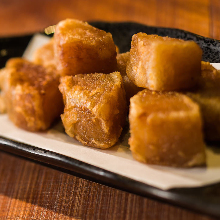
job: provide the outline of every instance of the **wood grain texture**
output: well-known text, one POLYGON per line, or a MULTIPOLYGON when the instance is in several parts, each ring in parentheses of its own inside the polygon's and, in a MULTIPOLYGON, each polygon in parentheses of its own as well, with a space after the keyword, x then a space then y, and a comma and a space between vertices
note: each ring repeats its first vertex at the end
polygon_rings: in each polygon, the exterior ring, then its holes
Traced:
POLYGON ((42 30, 47 26, 55 24, 59 21, 66 18, 74 18, 89 21, 93 20, 114 21, 134 21, 149 25, 179 28, 186 30, 208 37, 220 39, 220 0, 154 0, 118 0, 105 0, 107 1, 97 0, 92 1, 88 0, 81 1, 79 0, 42 0, 32 1, 24 0, 20 1, 14 0, 0 0, 0 36, 14 35, 28 33, 42 30))
MULTIPOLYGON (((207 220, 212 218, 192 212, 163 203, 115 189, 54 170, 26 160, 22 159, 0 152, 0 219, 138 219, 185 220, 196 220, 198 219, 207 220)), ((220 39, 220 0, 165 0, 108 0, 104 1, 100 0, 86 0, 82 1, 78 0, 42 0, 32 1, 24 0, 20 1, 14 0, 0 0, 0 36, 5 36, 20 35, 37 31, 42 31, 45 27, 55 24, 59 21, 66 18, 74 18, 89 21, 95 20, 110 21, 134 21, 149 25, 178 28, 186 30, 208 37, 220 39)))
POLYGON ((220 39, 220 1, 218 0, 209 0, 211 1, 210 4, 210 37, 217 39, 220 39))
POLYGON ((98 219, 133 219, 164 220, 168 219, 189 220, 199 219, 204 220, 210 220, 211 218, 204 216, 179 208, 163 203, 125 192, 67 174, 43 166, 2 152, 0 152, 0 219, 98 219))

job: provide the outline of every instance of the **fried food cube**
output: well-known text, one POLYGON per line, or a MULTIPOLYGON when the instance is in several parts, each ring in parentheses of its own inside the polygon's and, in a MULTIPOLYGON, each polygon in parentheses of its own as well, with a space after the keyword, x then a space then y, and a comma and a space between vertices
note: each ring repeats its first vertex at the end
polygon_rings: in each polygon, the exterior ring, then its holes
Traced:
POLYGON ((6 113, 6 106, 5 102, 4 93, 2 90, 4 84, 6 73, 4 69, 1 69, 0 72, 0 113, 3 114, 1 113, 6 113))
POLYGON ((63 96, 65 107, 64 112, 61 117, 66 133, 71 137, 75 138, 85 145, 104 149, 113 146, 118 140, 124 125, 126 117, 126 107, 125 94, 121 76, 119 72, 116 72, 108 74, 97 73, 93 74, 80 74, 73 76, 66 76, 61 78, 61 83, 59 88, 63 96))
POLYGON ((188 167, 201 165, 205 164, 205 146, 203 140, 202 123, 199 106, 186 96, 175 92, 156 92, 145 89, 133 97, 131 99, 129 118, 130 124, 130 130, 131 136, 129 140, 130 148, 134 158, 144 163, 178 167, 188 167))
POLYGON ((1 115, 2 113, 6 113, 6 106, 4 97, 0 92, 0 111, 1 115))
POLYGON ((88 73, 95 73, 99 72, 104 73, 109 73, 115 71, 117 66, 116 57, 116 47, 113 41, 111 33, 107 33, 92 26, 85 22, 80 21, 71 19, 66 20, 62 21, 57 24, 54 36, 54 40, 55 60, 57 65, 57 69, 59 73, 63 76, 68 75, 72 75, 88 73))
POLYGON ((33 62, 39 65, 41 65, 47 68, 57 69, 56 68, 56 67, 54 55, 54 40, 52 37, 51 40, 46 44, 41 47, 35 51, 34 56, 34 60, 33 62))
POLYGON ((126 53, 117 54, 117 68, 118 70, 121 74, 123 81, 125 91, 126 95, 126 100, 128 105, 130 102, 130 98, 132 97, 140 91, 144 89, 135 85, 128 77, 126 73, 126 67, 130 57, 130 52, 126 52, 126 53))
POLYGON ((59 78, 57 74, 52 71, 45 68, 43 66, 37 65, 21 58, 15 58, 9 60, 6 65, 5 69, 6 73, 5 83, 3 89, 4 94, 6 102, 6 106, 9 117, 12 122, 19 127, 26 130, 31 131, 42 131, 48 129, 51 125, 55 119, 59 117, 63 110, 63 103, 62 96, 58 88, 59 82, 59 78))
POLYGON ((196 85, 197 80, 201 74, 201 65, 202 51, 196 43, 192 41, 183 41, 183 40, 166 37, 162 37, 155 35, 148 35, 144 33, 139 33, 132 36, 130 55, 130 59, 127 66, 127 74, 131 81, 133 81, 137 86, 147 88, 151 90, 162 91, 168 91, 184 89, 190 88, 196 85))
POLYGON ((119 54, 120 52, 120 50, 118 46, 116 45, 115 44, 116 48, 116 53, 119 54))
POLYGON ((220 72, 218 71, 207 62, 202 62, 202 75, 199 81, 198 86, 198 87, 193 90, 189 92, 186 92, 186 95, 193 99, 199 106, 201 110, 202 116, 204 123, 204 129, 205 139, 209 141, 220 141, 220 72))
POLYGON ((200 84, 203 85, 204 85, 205 82, 208 86, 209 83, 206 83, 206 80, 214 82, 212 81, 214 80, 218 80, 220 79, 220 75, 218 70, 213 67, 209 62, 202 61, 201 64, 201 68, 202 72, 201 76, 203 77, 198 78, 201 80, 200 84), (204 79, 205 77, 206 79, 205 81, 204 79))

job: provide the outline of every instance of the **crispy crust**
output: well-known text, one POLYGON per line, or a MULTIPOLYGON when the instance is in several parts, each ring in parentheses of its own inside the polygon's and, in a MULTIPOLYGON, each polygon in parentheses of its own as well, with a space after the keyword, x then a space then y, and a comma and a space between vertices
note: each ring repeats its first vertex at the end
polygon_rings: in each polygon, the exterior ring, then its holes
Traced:
POLYGON ((60 93, 58 88, 59 82, 59 77, 52 71, 47 69, 42 66, 34 64, 30 62, 20 58, 15 58, 9 60, 6 65, 5 71, 7 72, 6 75, 5 85, 4 85, 3 89, 6 102, 7 111, 10 119, 19 127, 31 131, 40 131, 48 129, 55 119, 61 114, 63 107, 62 97, 60 93))
POLYGON ((64 112, 61 117, 67 134, 70 136, 75 138, 85 145, 104 149, 110 147, 116 143, 121 133, 126 117, 126 107, 125 94, 120 73, 117 72, 109 74, 103 74, 99 73, 91 74, 81 74, 74 76, 61 77, 61 83, 59 87, 60 90, 63 95, 65 106, 64 112))
POLYGON ((134 35, 133 35, 131 44, 130 57, 127 67, 127 74, 131 81, 136 85, 140 87, 147 88, 151 90, 162 91, 168 91, 186 89, 191 88, 196 85, 198 79, 201 74, 201 63, 202 51, 196 43, 192 41, 185 41, 177 39, 166 37, 162 37, 155 35, 148 35, 144 33, 139 33, 134 35))
POLYGON ((117 68, 118 70, 121 74, 123 80, 124 88, 125 88, 127 104, 131 103, 130 102, 130 98, 132 97, 140 91, 144 89, 137 86, 131 81, 127 75, 126 71, 127 63, 129 62, 130 56, 130 52, 125 52, 127 53, 122 53, 117 55, 117 68))
POLYGON ((205 164, 205 145, 203 141, 202 122, 198 105, 186 96, 172 92, 165 93, 155 92, 145 89, 133 97, 131 99, 129 118, 131 138, 129 139, 130 148, 134 157, 144 163, 179 167, 187 167, 203 165, 205 164))
POLYGON ((56 27, 54 38, 55 60, 57 65, 57 69, 59 73, 63 76, 68 75, 72 75, 90 73, 100 72, 104 73, 108 73, 112 72, 116 70, 116 47, 112 39, 112 35, 89 25, 88 23, 76 20, 71 19, 67 19, 58 23, 56 27))

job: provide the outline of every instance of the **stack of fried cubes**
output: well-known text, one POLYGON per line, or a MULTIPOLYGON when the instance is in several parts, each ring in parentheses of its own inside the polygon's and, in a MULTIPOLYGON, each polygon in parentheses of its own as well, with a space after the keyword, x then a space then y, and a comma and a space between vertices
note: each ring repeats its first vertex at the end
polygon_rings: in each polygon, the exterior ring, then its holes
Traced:
POLYGON ((204 139, 215 141, 220 140, 220 74, 209 63, 201 62, 203 52, 195 42, 139 33, 133 35, 131 43, 131 50, 126 53, 118 53, 111 34, 93 27, 85 22, 71 19, 67 19, 57 24, 54 36, 49 43, 36 51, 33 63, 20 59, 15 59, 8 62, 5 69, 4 85, 3 92, 7 98, 6 106, 10 119, 18 126, 30 131, 45 130, 50 127, 56 117, 63 112, 61 117, 66 133, 70 136, 78 140, 85 145, 98 148, 106 149, 116 144, 124 127, 129 107, 130 138, 129 142, 132 153, 135 159, 145 163, 178 167, 188 167, 205 165, 206 160, 204 139), (63 98, 63 103, 58 92, 58 86, 63 98), (41 78, 35 80, 38 74, 41 78))

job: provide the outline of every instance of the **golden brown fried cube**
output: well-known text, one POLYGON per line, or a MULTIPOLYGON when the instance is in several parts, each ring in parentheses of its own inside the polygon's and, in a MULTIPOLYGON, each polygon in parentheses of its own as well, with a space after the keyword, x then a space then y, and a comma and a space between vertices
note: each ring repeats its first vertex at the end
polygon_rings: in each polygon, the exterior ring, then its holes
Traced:
POLYGON ((185 41, 177 39, 166 37, 160 37, 156 35, 149 35, 142 33, 137 34, 133 35, 131 45, 130 56, 130 60, 127 67, 127 75, 137 86, 147 88, 151 90, 163 91, 167 91, 185 89, 193 87, 196 83, 201 73, 201 63, 202 51, 196 43, 192 41, 185 41))
POLYGON ((54 56, 54 39, 52 38, 48 43, 41 47, 39 49, 35 51, 34 56, 34 63, 41 65, 47 68, 52 68, 56 69, 56 66, 54 56))
MULTIPOLYGON (((209 62, 206 62, 202 61, 201 64, 201 71, 202 69, 201 76, 203 76, 198 79, 202 82, 200 82, 201 85, 205 85, 203 84, 207 81, 206 80, 214 82, 212 81, 214 80, 218 80, 220 79, 220 75, 219 71, 212 66, 209 62), (205 82, 204 79, 204 78, 206 78, 205 82)), ((208 85, 209 83, 207 82, 206 84, 208 85)))
POLYGON ((4 92, 2 90, 4 85, 6 73, 5 69, 0 69, 0 113, 6 113, 6 105, 4 96, 4 92))
POLYGON ((180 167, 188 167, 201 165, 205 164, 205 147, 203 140, 201 116, 198 105, 189 98, 187 96, 172 92, 163 93, 151 91, 146 89, 138 93, 138 94, 131 98, 129 118, 130 124, 130 130, 131 136, 129 140, 130 147, 134 158, 144 163, 180 167))
POLYGON ((126 95, 126 100, 128 105, 130 102, 130 98, 134 96, 137 93, 142 90, 143 90, 143 88, 137 87, 128 77, 126 73, 126 67, 130 57, 130 52, 126 52, 126 53, 117 54, 117 68, 118 70, 121 74, 123 81, 125 91, 126 95))
POLYGON ((67 19, 58 23, 56 27, 54 38, 55 60, 56 60, 57 68, 59 72, 62 76, 67 75, 74 75, 79 74, 100 72, 104 73, 108 73, 112 72, 116 70, 116 47, 113 41, 111 34, 104 31, 91 26, 88 23, 76 20, 71 19, 67 19))
POLYGON ((4 97, 0 92, 0 111, 1 115, 2 113, 6 113, 6 106, 4 97))
POLYGON ((93 74, 81 74, 74 76, 61 77, 61 83, 59 87, 60 90, 63 95, 65 106, 64 112, 61 116, 63 124, 68 135, 77 139, 85 145, 104 149, 113 146, 117 141, 122 131, 126 116, 126 107, 125 94, 122 82, 122 79, 119 72, 116 72, 108 74, 97 73, 93 74))
POLYGON ((23 129, 31 131, 41 131, 45 130, 50 127, 54 120, 62 113, 63 109, 63 105, 62 96, 58 88, 59 82, 59 78, 54 72, 44 68, 43 66, 37 65, 23 59, 19 58, 9 59, 4 70, 7 71, 5 83, 3 90, 5 97, 7 110, 9 117, 14 124, 23 129))
POLYGON ((193 99, 200 107, 204 123, 204 127, 205 139, 211 141, 219 141, 220 139, 220 72, 218 72, 215 68, 210 65, 210 63, 202 62, 202 76, 199 81, 199 84, 197 88, 191 91, 186 93, 186 95, 193 99))

